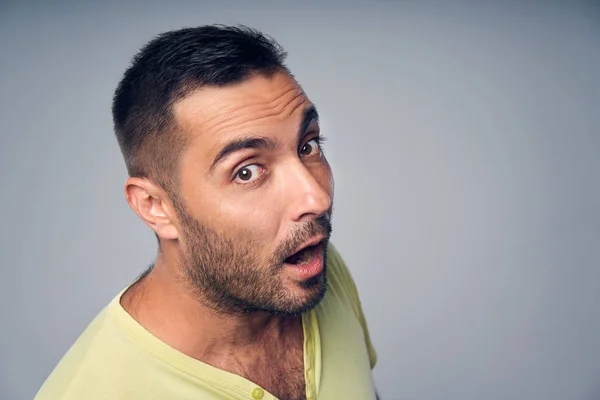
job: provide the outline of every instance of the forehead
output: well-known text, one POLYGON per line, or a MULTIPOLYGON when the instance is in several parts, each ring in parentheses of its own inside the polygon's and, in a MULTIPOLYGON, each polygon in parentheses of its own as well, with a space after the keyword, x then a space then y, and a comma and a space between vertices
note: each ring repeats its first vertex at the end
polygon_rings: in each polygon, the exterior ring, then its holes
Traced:
POLYGON ((247 133, 265 133, 247 131, 275 124, 299 122, 303 112, 311 104, 297 82, 288 73, 280 72, 269 77, 262 75, 256 75, 240 83, 222 87, 204 87, 192 93, 174 104, 173 109, 174 116, 179 128, 192 137, 192 141, 200 140, 205 141, 220 142, 228 136, 243 132, 247 133))

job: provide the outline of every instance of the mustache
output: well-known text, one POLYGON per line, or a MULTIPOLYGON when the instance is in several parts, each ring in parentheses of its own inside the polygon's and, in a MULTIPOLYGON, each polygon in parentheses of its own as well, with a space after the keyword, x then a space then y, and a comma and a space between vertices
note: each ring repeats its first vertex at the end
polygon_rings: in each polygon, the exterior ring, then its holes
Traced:
POLYGON ((274 264, 278 265, 282 263, 300 246, 312 238, 321 235, 325 236, 324 244, 326 245, 330 238, 332 230, 330 213, 327 213, 312 221, 307 222, 295 229, 284 242, 279 245, 275 251, 274 258, 274 264))

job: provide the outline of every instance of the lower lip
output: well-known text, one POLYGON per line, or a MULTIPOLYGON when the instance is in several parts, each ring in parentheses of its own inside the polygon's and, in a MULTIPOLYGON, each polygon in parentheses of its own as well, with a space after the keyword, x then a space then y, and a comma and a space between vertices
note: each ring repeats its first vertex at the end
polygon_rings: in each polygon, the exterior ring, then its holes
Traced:
POLYGON ((292 264, 288 263, 284 263, 284 266, 292 270, 299 279, 303 280, 311 278, 319 274, 323 269, 323 245, 318 245, 312 249, 311 259, 307 264, 301 265, 292 264))

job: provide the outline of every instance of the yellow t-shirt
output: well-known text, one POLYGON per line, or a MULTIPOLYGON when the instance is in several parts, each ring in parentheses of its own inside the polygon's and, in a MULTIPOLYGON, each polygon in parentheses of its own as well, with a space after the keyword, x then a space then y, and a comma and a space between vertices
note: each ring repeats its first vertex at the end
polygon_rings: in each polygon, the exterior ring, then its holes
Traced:
MULTIPOLYGON (((96 317, 55 368, 38 393, 35 400, 164 400, 168 399, 197 400, 201 399, 222 400, 271 400, 276 398, 254 383, 239 376, 214 367, 190 357, 174 349, 147 331, 122 308, 119 299, 123 291, 96 317)), ((371 342, 355 284, 339 253, 330 245, 328 251, 328 289, 324 298, 316 308, 302 315, 304 338, 304 364, 307 400, 337 400, 341 399, 364 400, 375 399, 371 370, 376 362, 376 354, 371 342)))

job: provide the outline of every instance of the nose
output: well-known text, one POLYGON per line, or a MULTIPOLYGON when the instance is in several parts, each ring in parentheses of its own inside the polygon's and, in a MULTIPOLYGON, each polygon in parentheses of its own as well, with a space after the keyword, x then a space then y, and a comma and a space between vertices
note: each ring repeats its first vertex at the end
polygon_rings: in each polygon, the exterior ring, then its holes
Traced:
POLYGON ((330 210, 332 203, 332 179, 330 169, 322 166, 310 168, 305 165, 301 162, 297 162, 292 166, 287 179, 285 179, 289 202, 292 219, 295 222, 300 222, 304 220, 313 220, 318 218, 330 210))

